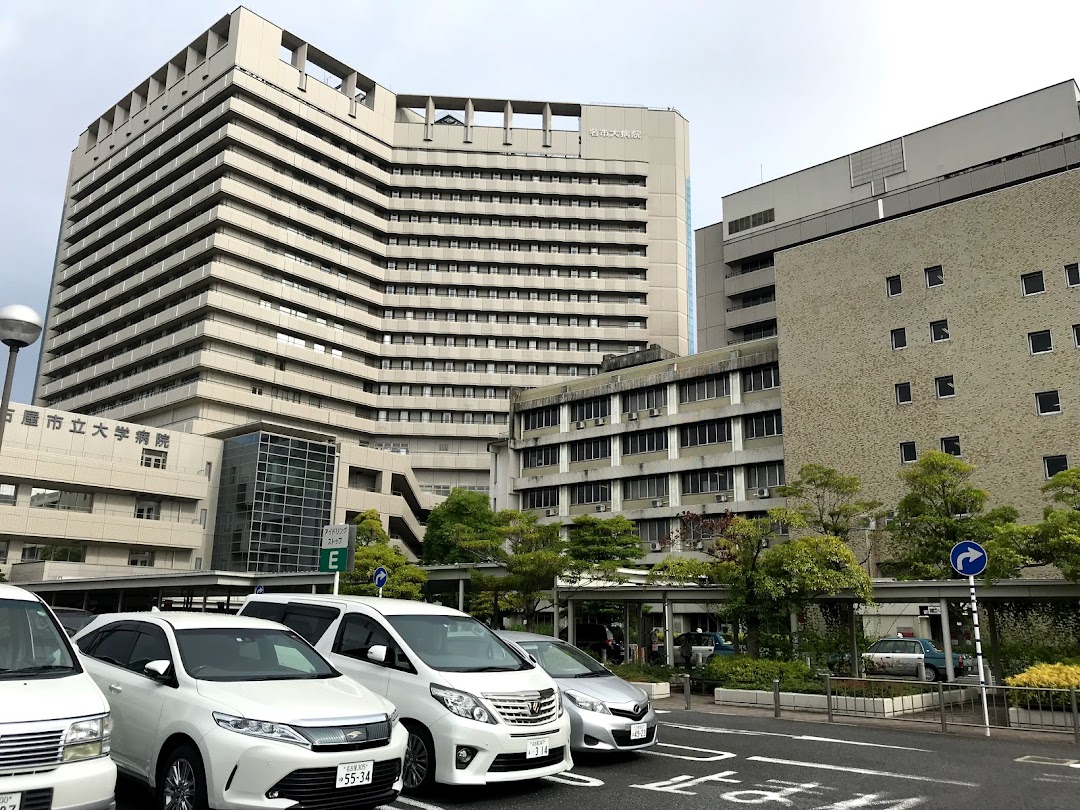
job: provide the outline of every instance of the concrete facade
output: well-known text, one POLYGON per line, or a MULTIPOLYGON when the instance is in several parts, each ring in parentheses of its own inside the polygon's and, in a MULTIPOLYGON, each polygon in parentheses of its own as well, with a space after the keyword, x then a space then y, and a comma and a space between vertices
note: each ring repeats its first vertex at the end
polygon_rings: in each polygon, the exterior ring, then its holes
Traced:
POLYGON ((406 453, 422 489, 445 496, 453 486, 487 489, 488 442, 505 433, 510 389, 595 374, 604 356, 655 344, 684 355, 694 341, 687 122, 675 110, 514 100, 396 94, 312 44, 241 7, 212 27, 90 125, 73 154, 35 399, 39 405, 204 434, 264 420, 330 434, 345 444, 406 453))
POLYGON ((679 514, 690 511, 716 516, 726 511, 755 515, 784 503, 771 490, 784 482, 783 429, 779 416, 781 392, 775 340, 762 340, 740 347, 624 367, 573 383, 514 392, 511 402, 511 433, 508 439, 492 444, 492 508, 534 510, 542 522, 569 525, 577 515, 622 515, 635 522, 643 542, 643 562, 655 563, 671 552, 700 553, 708 539, 692 537, 680 530, 679 514))

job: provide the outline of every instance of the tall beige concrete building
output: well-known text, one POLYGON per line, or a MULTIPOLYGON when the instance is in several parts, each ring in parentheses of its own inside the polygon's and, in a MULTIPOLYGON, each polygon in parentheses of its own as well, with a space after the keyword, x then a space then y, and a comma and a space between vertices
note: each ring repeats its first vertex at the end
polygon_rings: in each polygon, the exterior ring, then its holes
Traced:
POLYGON ((602 358, 656 344, 681 355, 695 348, 687 122, 676 110, 391 92, 341 59, 241 8, 209 28, 88 126, 72 156, 35 401, 37 405, 206 435, 265 420, 407 455, 421 487, 445 495, 454 486, 488 489, 488 442, 506 433, 510 386, 530 387, 598 372, 602 358))
POLYGON ((734 344, 762 334, 778 334, 786 468, 793 472, 806 462, 822 463, 860 476, 870 494, 892 503, 903 491, 897 473, 930 448, 959 455, 978 466, 976 482, 991 493, 993 504, 1015 504, 1024 520, 1037 520, 1046 502, 1038 489, 1051 474, 1080 462, 1080 285, 1080 90, 1068 81, 724 197, 724 221, 696 232, 700 339, 705 349, 734 344))

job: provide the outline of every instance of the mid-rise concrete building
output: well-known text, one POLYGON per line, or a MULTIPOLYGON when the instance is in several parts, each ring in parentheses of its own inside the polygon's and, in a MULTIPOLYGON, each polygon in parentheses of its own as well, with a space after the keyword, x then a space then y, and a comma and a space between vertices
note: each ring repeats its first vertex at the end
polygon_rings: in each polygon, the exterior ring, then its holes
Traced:
POLYGON ((695 340, 687 121, 672 109, 395 93, 294 33, 240 7, 190 43, 88 126, 72 156, 35 400, 38 405, 205 435, 264 420, 334 437, 345 446, 371 446, 405 454, 424 490, 446 495, 452 486, 488 487, 488 442, 505 433, 510 389, 595 374, 603 357, 656 344, 681 355, 693 350, 695 340))
POLYGON ((1080 464, 1080 424, 1072 410, 1080 405, 1080 242, 1075 225, 1080 217, 1080 92, 1072 80, 724 197, 724 221, 697 231, 699 338, 705 348, 730 345, 763 334, 778 334, 787 469, 814 461, 860 476, 868 492, 890 503, 902 493, 897 473, 929 448, 957 454, 978 466, 978 484, 990 491, 993 502, 1015 504, 1025 520, 1038 520, 1045 502, 1037 488, 1055 471, 1080 464))
POLYGON ((568 525, 579 515, 615 513, 634 521, 643 543, 643 561, 654 564, 673 550, 692 554, 704 550, 708 538, 692 535, 695 525, 684 525, 678 516, 687 511, 714 517, 726 512, 754 516, 783 503, 773 490, 785 482, 781 396, 776 340, 765 339, 734 348, 675 358, 658 347, 632 355, 612 358, 603 373, 587 379, 512 393, 510 437, 492 444, 492 508, 536 511, 542 522, 568 525))

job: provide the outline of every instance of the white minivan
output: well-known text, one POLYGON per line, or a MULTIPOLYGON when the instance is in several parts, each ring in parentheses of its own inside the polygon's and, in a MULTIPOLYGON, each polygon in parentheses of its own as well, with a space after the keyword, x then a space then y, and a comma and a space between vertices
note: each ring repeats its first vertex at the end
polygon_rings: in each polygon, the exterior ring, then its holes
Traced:
POLYGON ((571 769, 573 764, 569 747, 570 719, 563 709, 560 691, 547 672, 469 615, 440 605, 373 597, 295 594, 264 594, 249 596, 240 614, 277 621, 296 631, 330 659, 334 666, 396 704, 409 734, 404 770, 404 789, 423 792, 434 784, 473 785, 538 778, 571 769))
POLYGON ((38 596, 18 587, 0 584, 0 808, 11 810, 110 810, 115 807, 116 768, 110 757, 111 718, 108 702, 85 670, 60 624, 38 596))

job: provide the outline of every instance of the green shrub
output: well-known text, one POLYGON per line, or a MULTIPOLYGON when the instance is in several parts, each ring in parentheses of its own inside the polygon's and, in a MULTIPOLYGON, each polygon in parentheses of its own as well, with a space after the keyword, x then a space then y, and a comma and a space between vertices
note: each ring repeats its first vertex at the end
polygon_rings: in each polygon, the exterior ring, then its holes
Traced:
POLYGON ((665 683, 670 682, 672 675, 672 670, 664 666, 632 663, 619 665, 608 665, 609 669, 620 678, 629 681, 644 683, 665 683))
POLYGON ((823 684, 814 675, 804 661, 785 661, 761 659, 757 660, 742 656, 727 656, 711 658, 704 670, 703 677, 711 681, 716 681, 721 688, 761 690, 772 690, 774 680, 780 680, 780 691, 823 693, 823 684))
POLYGON ((1057 664, 1037 664, 1018 674, 1005 679, 1005 685, 1026 688, 1009 692, 1009 700, 1012 705, 1030 708, 1071 707, 1070 689, 1080 689, 1080 666, 1073 664, 1059 663, 1057 664))

